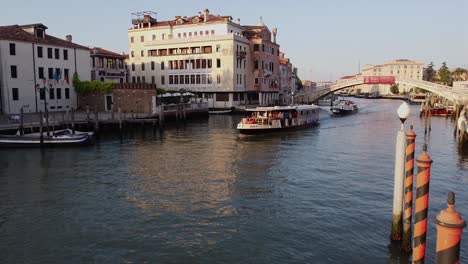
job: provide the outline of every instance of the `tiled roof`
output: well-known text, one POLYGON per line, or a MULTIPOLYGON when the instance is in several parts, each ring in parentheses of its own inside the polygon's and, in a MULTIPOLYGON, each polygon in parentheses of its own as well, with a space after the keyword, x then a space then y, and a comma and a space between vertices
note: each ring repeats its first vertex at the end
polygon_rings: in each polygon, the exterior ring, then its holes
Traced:
MULTIPOLYGON (((187 17, 183 17, 177 18, 173 20, 163 21, 157 21, 157 23, 153 24, 152 27, 176 26, 188 25, 193 24, 204 23, 204 17, 203 15, 199 16, 197 15, 195 16, 187 17), (185 21, 181 24, 177 24, 177 19, 182 19, 185 21), (199 21, 198 23, 194 23, 193 20, 196 17, 198 17, 199 21)), ((222 22, 226 20, 227 18, 230 22, 232 20, 232 16, 225 16, 215 15, 209 14, 207 23, 211 23, 222 22)))
POLYGON ((244 25, 241 27, 243 27, 248 30, 256 30, 254 29, 260 30, 265 28, 268 26, 255 25, 251 26, 253 25, 244 25))
POLYGON ((125 59, 126 56, 125 55, 110 51, 102 48, 96 47, 92 48, 91 49, 91 55, 97 55, 111 57, 117 57, 123 59, 125 59))
POLYGON ((83 46, 46 34, 44 38, 40 38, 33 35, 29 33, 24 30, 18 25, 11 25, 7 26, 0 26, 0 40, 9 40, 26 42, 46 44, 56 46, 83 49, 89 50, 88 47, 83 46))

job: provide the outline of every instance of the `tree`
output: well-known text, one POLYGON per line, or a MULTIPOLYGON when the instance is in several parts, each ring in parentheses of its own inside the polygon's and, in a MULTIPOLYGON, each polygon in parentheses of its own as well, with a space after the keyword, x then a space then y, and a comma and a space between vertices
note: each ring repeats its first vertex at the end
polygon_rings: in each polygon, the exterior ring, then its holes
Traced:
POLYGON ((396 95, 397 94, 399 93, 399 89, 398 85, 395 84, 391 86, 390 89, 391 92, 396 95))
POLYGON ((468 73, 468 70, 461 68, 456 68, 452 73, 452 80, 455 81, 465 81, 467 77, 468 73))
POLYGON ((427 66, 426 71, 426 81, 433 82, 434 82, 436 75, 436 71, 434 69, 434 64, 433 62, 429 62, 431 63, 427 66))
POLYGON ((453 81, 452 78, 451 73, 446 64, 446 62, 443 62, 442 65, 439 70, 438 73, 440 79, 440 83, 445 85, 452 86, 453 81))

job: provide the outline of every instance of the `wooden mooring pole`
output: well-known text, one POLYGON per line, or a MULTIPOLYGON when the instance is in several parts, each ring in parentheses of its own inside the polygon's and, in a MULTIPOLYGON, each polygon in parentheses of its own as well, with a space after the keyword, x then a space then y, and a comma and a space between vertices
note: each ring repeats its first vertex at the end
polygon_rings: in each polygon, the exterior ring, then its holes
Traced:
POLYGON ((42 148, 43 145, 43 118, 42 111, 40 111, 39 114, 39 126, 40 140, 40 144, 42 148))
POLYGON ((71 108, 71 125, 72 133, 74 136, 75 132, 75 128, 74 115, 74 108, 71 108))
POLYGON ((20 112, 20 117, 19 132, 21 136, 24 135, 24 112, 23 107, 21 107, 20 112))
POLYGON ((119 126, 119 131, 120 141, 124 140, 123 139, 123 133, 122 118, 122 114, 120 106, 118 109, 119 126))

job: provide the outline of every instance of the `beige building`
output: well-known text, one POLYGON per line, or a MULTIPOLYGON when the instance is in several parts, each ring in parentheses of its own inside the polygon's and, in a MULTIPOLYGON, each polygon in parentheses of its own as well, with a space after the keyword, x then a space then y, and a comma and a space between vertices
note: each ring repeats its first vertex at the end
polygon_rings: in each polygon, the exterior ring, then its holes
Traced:
MULTIPOLYGON (((398 59, 400 60, 387 61, 382 65, 365 65, 361 71, 361 76, 393 76, 410 79, 422 80, 423 74, 423 68, 424 62, 410 60, 404 59, 398 59)), ((357 90, 361 89, 361 92, 378 93, 385 95, 386 94, 391 94, 390 89, 390 85, 375 85, 365 84, 354 87, 357 90)), ((405 85, 399 85, 399 92, 408 92, 414 87, 405 85)))
POLYGON ((164 21, 157 21, 155 13, 147 12, 134 14, 133 25, 128 31, 129 51, 128 65, 130 77, 130 82, 156 84, 158 88, 169 90, 184 90, 196 93, 209 100, 209 106, 219 108, 229 107, 245 103, 247 98, 248 72, 250 58, 249 41, 243 34, 244 28, 238 23, 234 23, 231 16, 222 16, 210 14, 208 8, 196 15, 189 17, 176 16, 174 20, 164 21))

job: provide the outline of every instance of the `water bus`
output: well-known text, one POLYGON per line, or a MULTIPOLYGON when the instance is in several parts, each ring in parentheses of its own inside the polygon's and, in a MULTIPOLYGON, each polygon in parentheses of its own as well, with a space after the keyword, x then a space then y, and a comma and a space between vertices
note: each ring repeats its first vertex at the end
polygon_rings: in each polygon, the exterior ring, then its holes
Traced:
POLYGON ((333 114, 338 115, 344 115, 354 113, 358 111, 358 107, 357 106, 353 101, 349 100, 339 100, 335 102, 334 103, 330 109, 333 114))
POLYGON ((320 107, 313 105, 295 105, 291 106, 258 107, 254 109, 245 109, 250 113, 249 117, 243 118, 238 124, 237 128, 241 134, 258 134, 288 130, 294 130, 299 128, 308 127, 317 124, 319 120, 319 115, 320 107))

